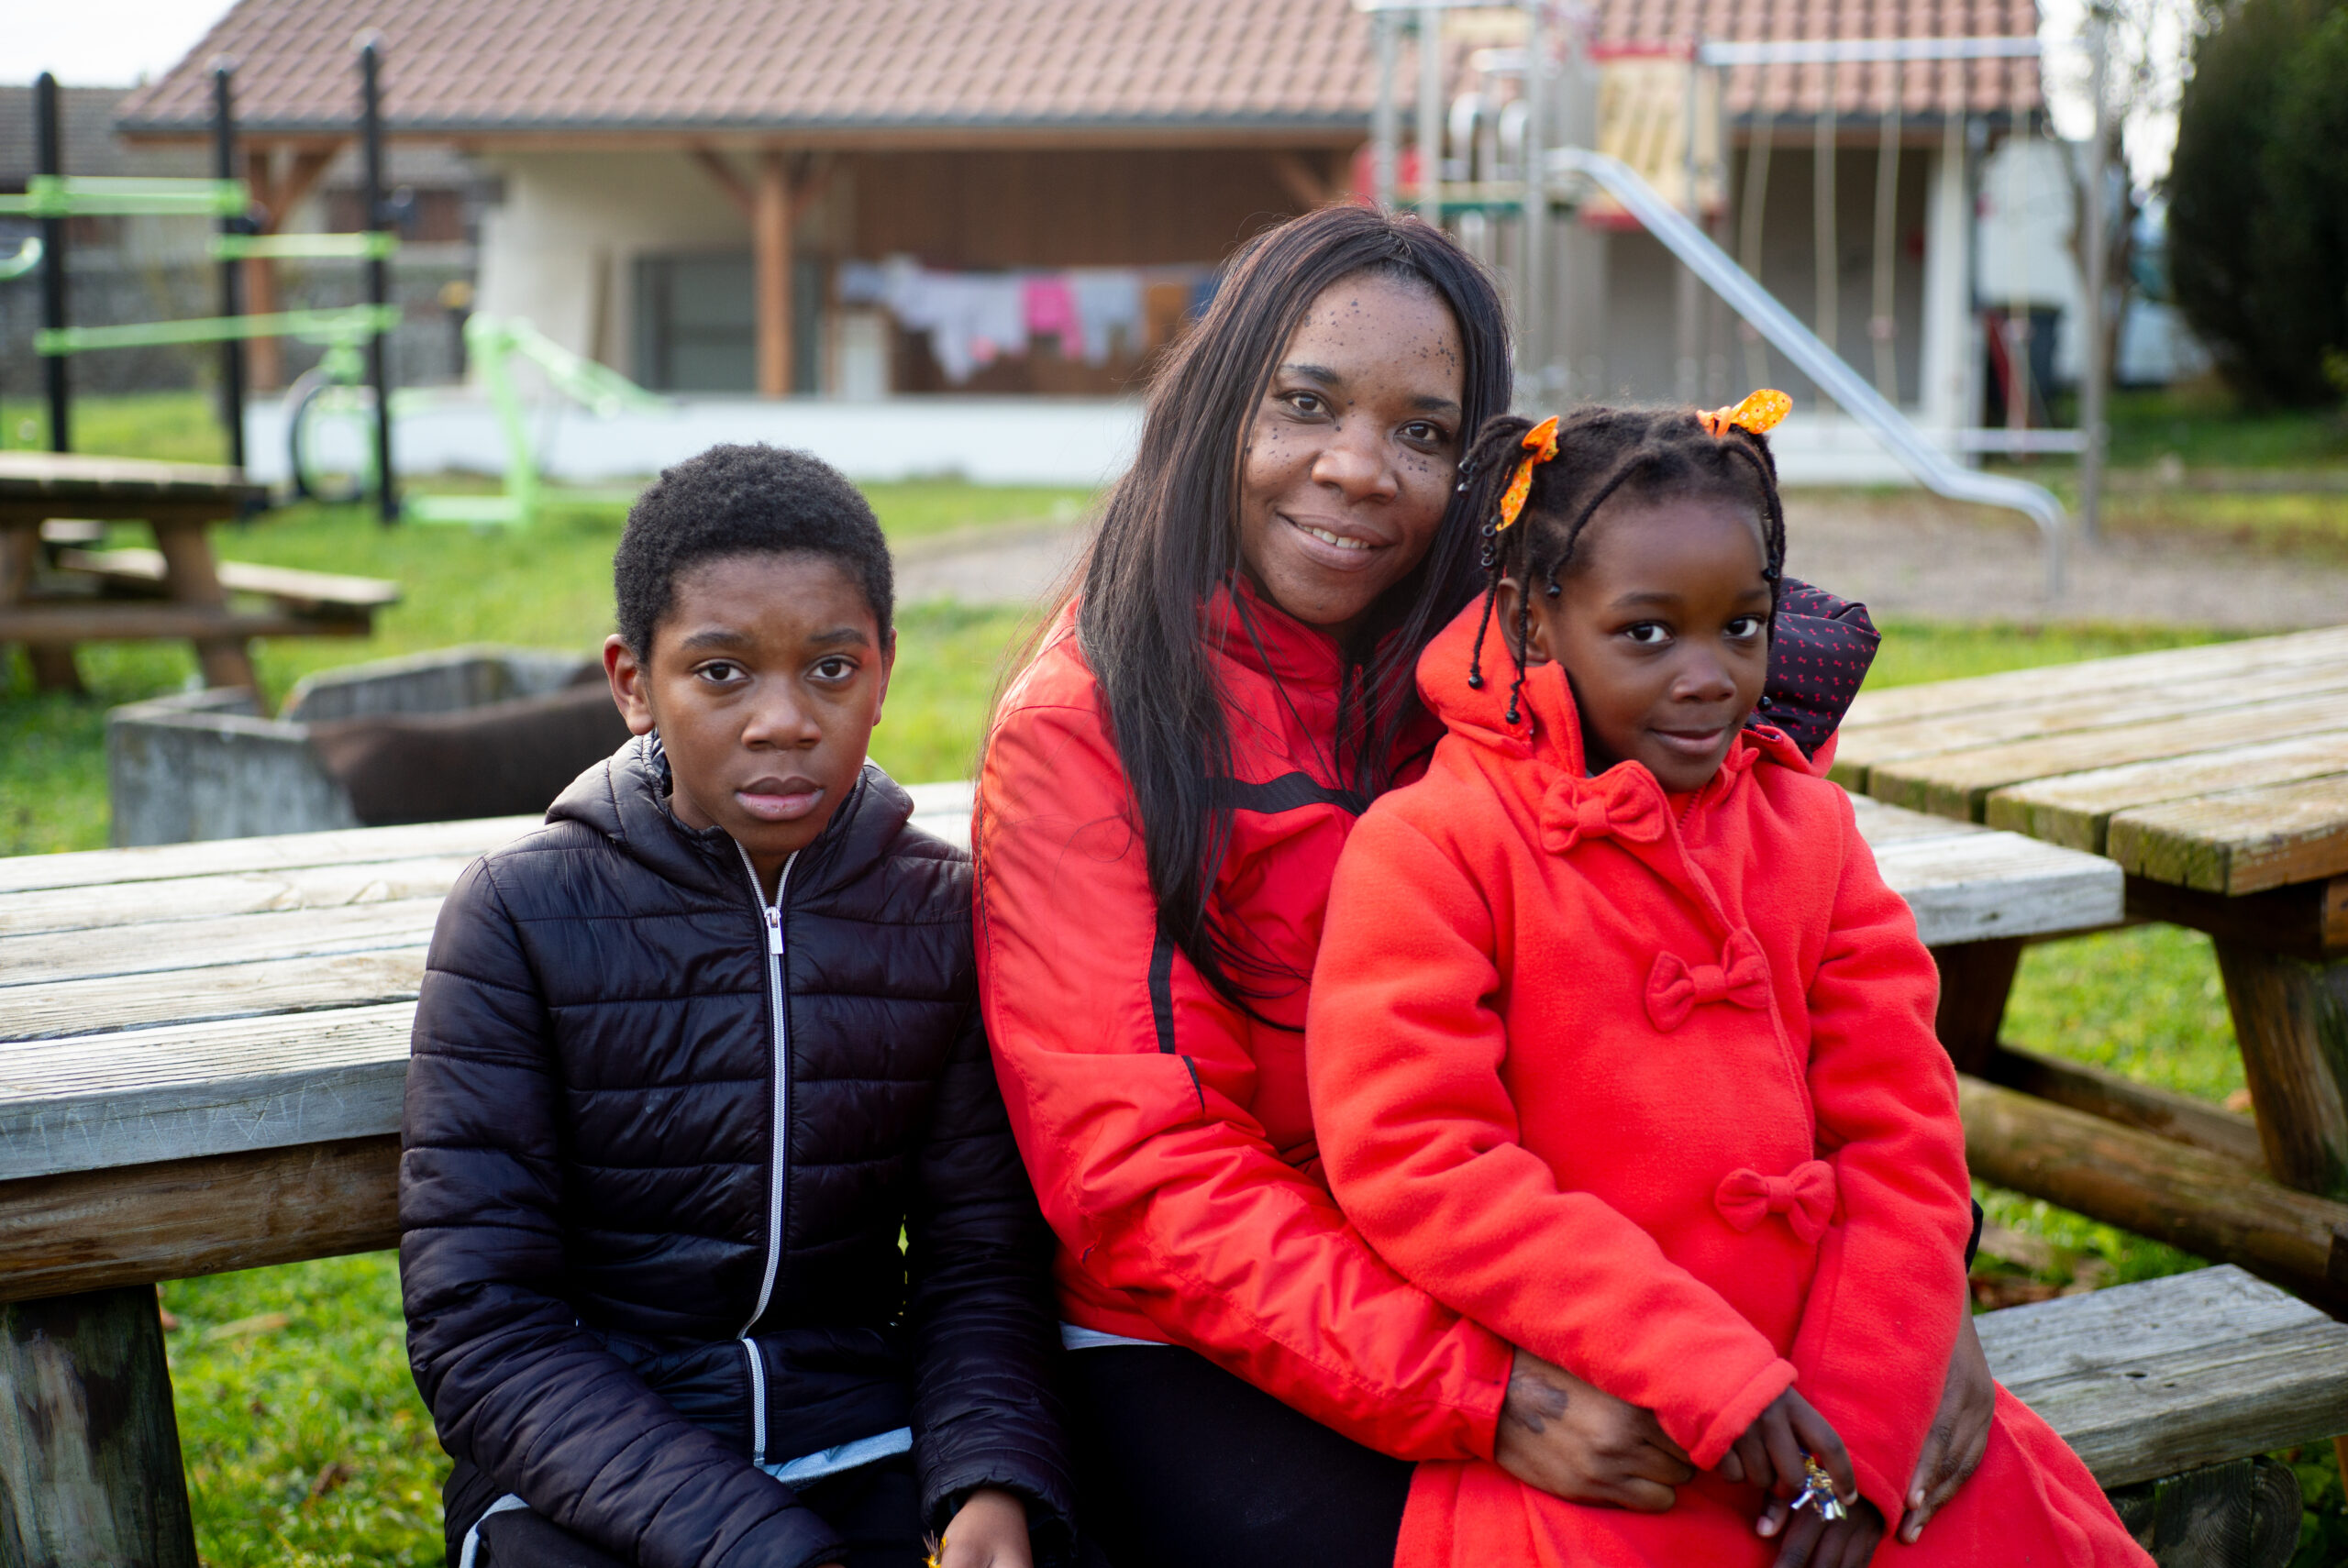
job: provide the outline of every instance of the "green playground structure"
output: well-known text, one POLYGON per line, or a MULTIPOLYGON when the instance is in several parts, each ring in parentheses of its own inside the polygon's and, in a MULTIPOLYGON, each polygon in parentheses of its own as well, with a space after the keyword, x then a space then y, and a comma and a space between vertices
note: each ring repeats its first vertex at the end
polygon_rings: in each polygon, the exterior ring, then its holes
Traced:
POLYGON ((378 47, 370 39, 359 50, 366 231, 351 234, 275 236, 252 233, 250 190, 234 175, 236 135, 230 68, 214 70, 214 179, 71 176, 63 173, 58 93, 54 76, 45 72, 36 82, 34 107, 38 171, 21 195, 0 195, 0 215, 39 219, 43 233, 0 260, 0 282, 39 270, 43 300, 42 326, 35 335, 34 348, 44 359, 52 450, 72 450, 69 359, 84 352, 214 342, 221 346, 222 412, 233 466, 245 467, 243 342, 259 337, 288 337, 326 345, 330 357, 358 358, 362 345, 376 409, 372 467, 379 517, 387 525, 400 518, 393 476, 387 337, 402 317, 388 299, 387 260, 398 250, 384 201, 378 47), (72 326, 67 318, 66 220, 93 215, 209 217, 221 226, 210 250, 220 270, 220 315, 212 317, 101 326, 72 326), (369 304, 347 308, 249 315, 241 310, 239 261, 280 258, 357 260, 366 266, 369 304))

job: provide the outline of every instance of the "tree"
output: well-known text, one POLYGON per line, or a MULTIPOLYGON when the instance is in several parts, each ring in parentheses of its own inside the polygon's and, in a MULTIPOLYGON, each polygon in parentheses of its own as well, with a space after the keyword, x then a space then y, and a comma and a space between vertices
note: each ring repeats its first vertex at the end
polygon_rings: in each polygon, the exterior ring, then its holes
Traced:
POLYGON ((2348 359, 2348 0, 2234 0, 2208 15, 2181 99, 2176 149, 2169 177, 2171 261, 2177 302, 2237 391, 2253 403, 2302 404, 2331 402, 2341 394, 2325 370, 2348 359))

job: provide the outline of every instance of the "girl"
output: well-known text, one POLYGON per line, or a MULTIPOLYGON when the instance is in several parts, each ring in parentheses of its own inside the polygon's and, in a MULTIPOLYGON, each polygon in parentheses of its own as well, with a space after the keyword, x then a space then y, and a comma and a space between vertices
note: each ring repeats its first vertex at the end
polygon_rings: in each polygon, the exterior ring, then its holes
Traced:
MULTIPOLYGON (((1700 1474, 1663 1515, 1589 1507, 1535 1492, 1483 1461, 1419 1466, 1402 1526, 1398 1564, 1764 1562, 1771 1551, 1753 1528, 1767 1493, 1801 1498, 1819 1564, 1865 1563, 1896 1518, 1961 1324, 1961 1261, 1971 1214, 1952 1067, 1933 1034, 1936 973, 1905 906, 1878 877, 1846 799, 1778 728, 1753 720, 1769 663, 1785 536, 1767 432, 1788 402, 1771 392, 1714 414, 1588 408, 1567 423, 1494 419, 1463 464, 1465 493, 1485 523, 1487 596, 1431 643, 1417 669, 1421 693, 1447 728, 1424 777, 1372 805, 1340 858, 1312 990, 1307 1063, 1320 1154, 1345 1212, 1387 1262, 1463 1315, 1655 1415, 1700 1474), (1508 664, 1490 669, 1490 623, 1508 664)), ((2002 1389, 1983 1466, 1918 1545, 1889 1549, 1915 1561, 2051 1564, 2145 1563, 2077 1458, 2002 1389)))

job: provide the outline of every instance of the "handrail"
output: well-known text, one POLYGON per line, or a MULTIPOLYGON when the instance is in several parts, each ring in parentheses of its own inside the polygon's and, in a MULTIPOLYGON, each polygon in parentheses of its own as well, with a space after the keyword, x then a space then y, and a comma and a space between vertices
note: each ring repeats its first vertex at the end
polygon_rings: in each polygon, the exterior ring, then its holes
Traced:
POLYGON ((2066 526, 2065 508, 2052 491, 2033 482, 1967 469, 1936 447, 1870 384, 1628 165, 1611 156, 1585 148, 1567 147, 1551 150, 1546 164, 1552 178, 1586 179, 1600 186, 1846 413, 1868 429, 1918 481, 1944 497, 2021 511, 2037 524, 2044 542, 2046 591, 2051 600, 2063 591, 2066 526))

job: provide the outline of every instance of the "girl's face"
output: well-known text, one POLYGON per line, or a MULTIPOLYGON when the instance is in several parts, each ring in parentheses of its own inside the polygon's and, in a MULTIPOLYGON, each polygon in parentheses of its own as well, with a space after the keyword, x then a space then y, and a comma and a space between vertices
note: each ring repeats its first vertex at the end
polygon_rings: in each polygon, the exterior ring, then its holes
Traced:
POLYGON ((1383 592, 1425 559, 1449 501, 1460 447, 1465 356, 1457 326, 1443 298, 1425 286, 1368 273, 1336 282, 1316 299, 1289 341, 1247 432, 1241 459, 1240 547, 1245 568, 1255 584, 1287 613, 1345 641, 1383 592))
MULTIPOLYGON (((1615 498, 1599 510, 1582 534, 1573 565, 1553 596, 1546 583, 1534 584, 1527 663, 1562 663, 1578 706, 1589 767, 1593 775, 1624 759, 1645 763, 1668 792, 1693 791, 1712 778, 1765 687, 1768 652, 1767 622, 1773 602, 1760 524, 1751 506, 1716 496, 1615 498)), ((1508 580, 1496 609, 1512 629, 1520 587, 1508 580)))

